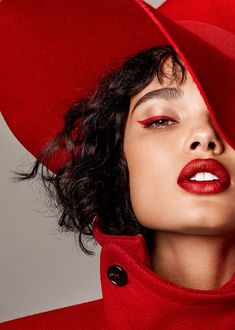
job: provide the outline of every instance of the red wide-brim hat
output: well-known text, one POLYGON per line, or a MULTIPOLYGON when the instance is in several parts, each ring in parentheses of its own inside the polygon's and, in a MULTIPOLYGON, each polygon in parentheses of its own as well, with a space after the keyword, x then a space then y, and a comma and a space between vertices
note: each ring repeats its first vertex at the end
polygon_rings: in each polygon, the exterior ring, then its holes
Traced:
MULTIPOLYGON (((13 134, 37 158, 45 145, 63 127, 63 115, 75 102, 95 88, 100 78, 122 64, 124 60, 140 51, 161 45, 171 44, 180 56, 197 85, 203 97, 215 127, 220 135, 235 149, 235 0, 206 0, 202 1, 188 0, 168 0, 156 10, 138 0, 1 0, 0 8, 0 109, 13 134)), ((62 163, 53 165, 54 169, 62 163)))

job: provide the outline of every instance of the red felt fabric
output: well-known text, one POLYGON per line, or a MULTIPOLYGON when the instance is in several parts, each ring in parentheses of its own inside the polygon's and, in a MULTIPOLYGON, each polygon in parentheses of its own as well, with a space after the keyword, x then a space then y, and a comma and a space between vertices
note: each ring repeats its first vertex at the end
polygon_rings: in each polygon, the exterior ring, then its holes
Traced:
MULTIPOLYGON (((200 2, 193 0, 167 0, 159 9, 152 9, 140 0, 39 0, 2 0, 0 6, 0 109, 10 128, 16 137, 33 155, 38 156, 47 142, 61 129, 63 122, 63 115, 73 103, 95 88, 100 78, 121 64, 123 60, 136 53, 152 47, 167 44, 173 45, 182 58, 197 84, 207 105, 216 128, 220 134, 231 146, 235 148, 235 131, 234 126, 235 116, 234 105, 235 83, 235 4, 234 0, 205 0, 200 2)), ((68 160, 68 153, 61 151, 55 155, 52 164, 47 164, 49 168, 55 171, 68 160)))
POLYGON ((46 312, 40 313, 30 316, 21 318, 0 324, 0 329, 3 330, 70 330, 79 330, 102 329, 106 328, 103 309, 103 303, 102 299, 90 302, 46 312))
POLYGON ((95 237, 102 246, 101 257, 101 280, 103 295, 103 299, 78 305, 47 312, 0 324, 0 330, 53 330, 68 329, 89 330, 93 329, 102 330, 106 329, 121 330, 151 330, 155 329, 164 330, 216 329, 225 330, 234 330, 235 326, 235 273, 224 286, 216 290, 197 290, 184 288, 165 280, 151 270, 146 246, 142 236, 110 236, 103 233, 96 223, 95 232, 95 237), (107 270, 112 265, 119 265, 128 273, 128 283, 123 286, 117 286, 111 283, 107 275, 107 270))

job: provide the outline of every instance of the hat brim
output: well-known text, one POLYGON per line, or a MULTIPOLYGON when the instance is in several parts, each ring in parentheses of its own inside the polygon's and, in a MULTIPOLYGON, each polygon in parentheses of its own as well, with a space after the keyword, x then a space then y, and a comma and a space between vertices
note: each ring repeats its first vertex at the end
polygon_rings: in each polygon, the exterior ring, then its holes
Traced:
POLYGON ((198 21, 180 21, 176 23, 171 21, 166 17, 158 13, 156 16, 157 22, 160 23, 161 29, 164 29, 164 33, 183 61, 187 69, 193 78, 205 102, 213 123, 219 135, 235 150, 235 115, 234 106, 235 84, 235 36, 231 33, 221 28, 198 21), (201 34, 203 30, 203 38, 201 34))
MULTIPOLYGON (((30 3, 26 0, 6 0, 1 3, 0 50, 1 83, 0 96, 0 105, 2 113, 10 129, 22 145, 36 157, 40 155, 44 147, 62 127, 64 114, 72 104, 94 89, 102 76, 117 67, 130 56, 140 51, 161 45, 170 44, 176 49, 195 81, 207 105, 216 128, 221 136, 234 148, 235 142, 233 102, 234 88, 232 82, 235 76, 235 70, 234 61, 218 49, 204 40, 203 35, 197 35, 188 28, 189 24, 185 26, 163 14, 160 10, 154 10, 138 0, 100 1, 57 0, 51 1, 43 0, 39 2, 34 1, 30 3)), ((50 168, 54 170, 62 165, 64 158, 58 158, 58 162, 50 168)))

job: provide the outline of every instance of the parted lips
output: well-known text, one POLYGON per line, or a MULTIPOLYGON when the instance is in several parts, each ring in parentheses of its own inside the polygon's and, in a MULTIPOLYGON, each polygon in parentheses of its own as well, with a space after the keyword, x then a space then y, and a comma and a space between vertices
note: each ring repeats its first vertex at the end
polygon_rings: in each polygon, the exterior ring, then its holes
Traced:
POLYGON ((225 167, 221 163, 214 159, 194 159, 187 164, 182 170, 179 175, 177 182, 179 186, 189 192, 202 194, 203 193, 216 193, 221 192, 225 190, 229 187, 231 182, 229 173, 225 167))

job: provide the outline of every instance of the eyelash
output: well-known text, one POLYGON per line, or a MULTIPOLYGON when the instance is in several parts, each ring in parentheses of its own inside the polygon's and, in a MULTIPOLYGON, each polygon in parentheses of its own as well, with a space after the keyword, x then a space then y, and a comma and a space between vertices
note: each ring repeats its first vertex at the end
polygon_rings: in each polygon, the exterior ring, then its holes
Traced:
POLYGON ((142 120, 137 122, 144 126, 144 128, 152 127, 155 128, 162 128, 162 127, 174 125, 176 123, 178 123, 179 122, 169 117, 165 116, 157 116, 142 120), (173 122, 170 124, 166 124, 166 122, 173 122), (159 121, 163 121, 163 123, 159 123, 159 121))

